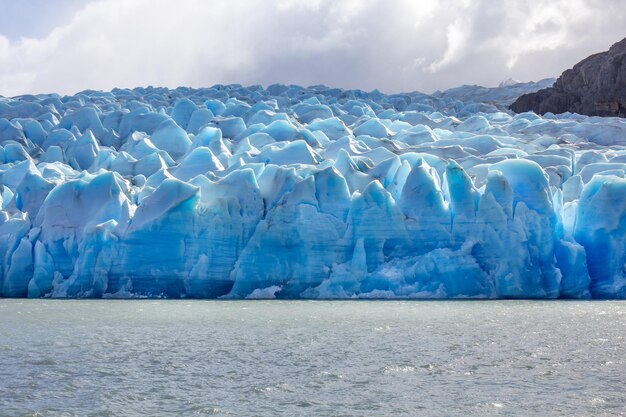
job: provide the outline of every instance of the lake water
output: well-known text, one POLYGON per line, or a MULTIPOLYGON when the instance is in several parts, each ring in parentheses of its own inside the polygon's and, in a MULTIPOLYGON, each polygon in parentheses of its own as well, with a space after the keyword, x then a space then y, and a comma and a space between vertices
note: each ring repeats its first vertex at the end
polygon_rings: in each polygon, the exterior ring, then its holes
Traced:
POLYGON ((508 415, 622 415, 626 413, 626 302, 453 301, 449 302, 319 301, 96 301, 0 300, 0 416, 147 416, 210 415, 257 416, 508 415))

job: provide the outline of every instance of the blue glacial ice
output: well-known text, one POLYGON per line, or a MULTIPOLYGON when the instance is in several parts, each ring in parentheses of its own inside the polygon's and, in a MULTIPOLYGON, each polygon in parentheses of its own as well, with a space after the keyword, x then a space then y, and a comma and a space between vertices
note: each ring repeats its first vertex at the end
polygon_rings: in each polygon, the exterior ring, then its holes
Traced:
POLYGON ((86 91, 73 96, 37 95, 0 99, 0 297, 370 298, 626 298, 626 119, 563 115, 514 114, 504 109, 516 96, 541 84, 516 84, 493 89, 463 87, 433 94, 388 94, 321 87, 220 85, 205 89, 159 88, 116 89, 110 92, 86 91))

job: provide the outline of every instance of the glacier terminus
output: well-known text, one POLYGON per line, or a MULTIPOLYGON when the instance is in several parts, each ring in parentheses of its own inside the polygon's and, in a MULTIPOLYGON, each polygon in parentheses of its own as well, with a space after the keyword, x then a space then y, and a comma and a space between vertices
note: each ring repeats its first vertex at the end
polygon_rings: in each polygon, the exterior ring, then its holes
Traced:
POLYGON ((432 94, 388 94, 324 87, 219 85, 209 88, 146 88, 85 91, 72 96, 45 94, 0 99, 0 297, 323 298, 626 298, 626 119, 563 114, 514 113, 505 109, 516 97, 541 85, 508 83, 496 89, 465 87, 432 94))

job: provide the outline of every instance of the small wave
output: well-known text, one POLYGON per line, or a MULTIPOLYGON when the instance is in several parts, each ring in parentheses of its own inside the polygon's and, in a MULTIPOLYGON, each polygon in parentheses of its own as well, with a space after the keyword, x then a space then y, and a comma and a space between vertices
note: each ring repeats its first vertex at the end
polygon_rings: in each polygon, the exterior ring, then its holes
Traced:
POLYGON ((52 358, 43 358, 41 359, 33 360, 27 362, 32 365, 45 366, 52 366, 57 364, 57 362, 52 358))
POLYGON ((184 411, 184 415, 196 416, 209 415, 214 415, 227 414, 225 411, 217 407, 213 407, 211 406, 207 407, 203 406, 195 406, 191 408, 184 411))
POLYGON ((607 402, 603 399, 598 397, 595 397, 590 400, 591 405, 595 406, 599 406, 604 404, 607 402))
POLYGON ((415 372, 416 368, 413 366, 387 366, 383 368, 383 374, 400 373, 406 373, 415 372))
POLYGON ((332 372, 324 371, 320 373, 321 376, 332 379, 336 379, 339 380, 344 378, 343 375, 332 372))

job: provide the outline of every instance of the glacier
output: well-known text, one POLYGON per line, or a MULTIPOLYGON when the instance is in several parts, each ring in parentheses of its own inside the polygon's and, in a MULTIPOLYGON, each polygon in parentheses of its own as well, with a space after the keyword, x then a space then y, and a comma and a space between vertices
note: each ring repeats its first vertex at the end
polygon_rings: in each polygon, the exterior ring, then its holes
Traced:
POLYGON ((145 88, 84 91, 72 96, 42 94, 0 99, 0 297, 317 298, 626 298, 626 119, 591 117, 575 114, 515 114, 505 109, 519 94, 541 88, 544 84, 504 84, 494 90, 467 86, 429 95, 420 93, 388 94, 325 87, 216 85, 210 88, 145 88))

